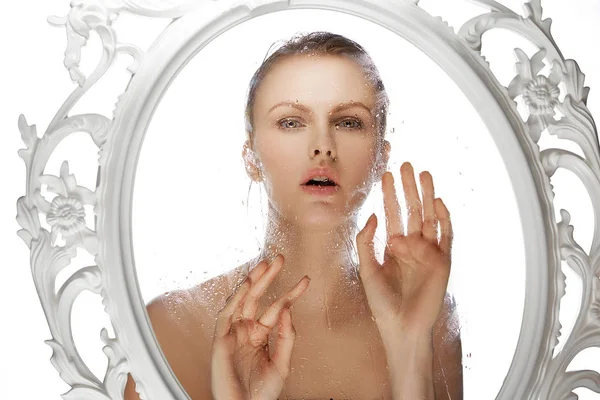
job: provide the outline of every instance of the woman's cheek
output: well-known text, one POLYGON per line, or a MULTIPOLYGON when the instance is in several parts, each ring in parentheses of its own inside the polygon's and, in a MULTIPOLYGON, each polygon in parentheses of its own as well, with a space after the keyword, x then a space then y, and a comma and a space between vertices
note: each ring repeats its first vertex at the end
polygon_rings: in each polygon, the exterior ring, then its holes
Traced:
POLYGON ((263 166, 265 173, 265 186, 270 199, 275 202, 281 207, 285 207, 286 203, 289 203, 297 193, 294 193, 295 186, 299 178, 295 175, 299 175, 297 172, 294 176, 294 168, 289 163, 290 160, 280 159, 265 159, 263 162, 263 166))
POLYGON ((352 175, 357 185, 363 185, 367 184, 373 175, 375 168, 375 158, 373 154, 365 152, 361 152, 353 155, 352 159, 353 163, 348 167, 352 169, 352 175))

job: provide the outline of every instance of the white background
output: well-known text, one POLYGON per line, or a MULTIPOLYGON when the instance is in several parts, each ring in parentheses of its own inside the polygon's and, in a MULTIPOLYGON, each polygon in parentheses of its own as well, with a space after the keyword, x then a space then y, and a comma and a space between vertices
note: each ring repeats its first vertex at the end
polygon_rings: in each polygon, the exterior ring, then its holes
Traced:
MULTIPOLYGON (((395 129, 398 144, 390 166, 395 173, 403 159, 412 160, 418 170, 427 168, 439 179, 438 192, 445 199, 455 192, 459 201, 451 208, 456 221, 468 221, 458 225, 454 259, 452 286, 463 308, 477 321, 466 326, 472 337, 465 345, 476 348, 465 375, 472 398, 488 398, 501 383, 503 366, 491 373, 489 366, 510 362, 510 349, 516 339, 518 314, 511 319, 502 314, 518 312, 523 300, 514 294, 523 284, 515 281, 523 269, 517 220, 507 218, 515 206, 499 160, 483 170, 475 168, 484 160, 499 159, 479 120, 457 90, 443 80, 443 73, 423 56, 388 32, 385 42, 393 51, 378 46, 386 32, 364 21, 360 28, 344 26, 344 21, 362 23, 348 17, 339 17, 334 29, 362 43, 377 62, 392 102, 389 129, 395 129), (496 229, 485 231, 475 229, 482 211, 487 203, 494 214, 486 223, 496 229), (439 146, 415 155, 442 128, 450 132, 439 146), (485 263, 488 271, 474 268, 473 260, 484 258, 499 245, 504 250, 485 263), (436 118, 424 119, 417 114, 419 110, 426 118, 426 110, 435 110, 436 118), (486 297, 486 309, 474 307, 476 300, 486 297), (499 193, 505 196, 490 203, 490 197, 499 193), (404 80, 396 70, 413 78, 404 80), (462 160, 453 163, 444 156, 462 160), (407 54, 415 61, 408 65, 407 54), (478 386, 468 382, 487 382, 478 386), (467 194, 474 187, 476 194, 467 194)), ((198 133, 219 129, 232 137, 230 147, 219 146, 217 135, 209 145, 220 150, 219 156, 231 161, 240 152, 243 135, 241 115, 226 122, 228 129, 197 117, 195 109, 214 117, 215 110, 206 111, 212 102, 234 110, 243 108, 243 95, 248 79, 274 40, 287 38, 298 29, 287 19, 285 30, 278 26, 277 35, 254 20, 223 35, 201 52, 181 74, 165 96, 148 131, 140 161, 134 199, 134 238, 141 290, 146 302, 161 291, 204 278, 205 270, 209 276, 219 269, 185 265, 183 260, 195 260, 193 242, 199 237, 180 233, 183 226, 193 232, 198 225, 227 226, 208 220, 221 197, 200 197, 199 178, 192 172, 202 170, 191 150, 198 149, 198 133), (218 49, 235 47, 235 38, 244 37, 244 28, 255 36, 242 46, 246 63, 237 63, 229 83, 233 90, 211 91, 202 77, 211 76, 240 56, 239 49, 229 54, 218 49), (181 102, 201 90, 224 98, 202 96, 181 102), (158 212, 160 205, 170 204, 169 212, 158 212), (182 259, 169 265, 161 259, 182 259), (158 156, 169 157, 167 162, 157 162, 158 156), (157 182, 165 189, 156 193, 157 182), (198 212, 187 218, 186 210, 198 212), (193 171, 188 165, 194 159, 193 171)), ((16 234, 16 199, 24 194, 25 168, 16 151, 23 147, 17 127, 17 117, 21 113, 42 132, 73 87, 62 64, 65 41, 64 30, 50 27, 44 20, 48 15, 65 15, 69 5, 63 1, 29 2, 12 3, 3 25, 2 99, 3 103, 1 149, 3 193, 0 202, 1 247, 7 279, 2 281, 2 337, 5 348, 0 397, 57 398, 68 389, 49 362, 51 350, 42 342, 50 337, 29 270, 27 247, 16 234)), ((554 19, 553 33, 565 56, 577 60, 592 88, 588 105, 594 116, 600 115, 600 105, 595 91, 600 84, 600 58, 592 40, 600 36, 600 1, 572 1, 569 6, 556 0, 544 2, 546 14, 554 19)), ((102 320, 76 330, 76 341, 92 336, 83 355, 98 366, 92 370, 99 373, 103 370, 97 337, 102 320)), ((118 89, 111 92, 98 91, 73 112, 95 112, 111 116, 118 89)), ((230 247, 222 246, 205 265, 229 267, 253 254, 252 240, 222 258, 230 247)), ((146 48, 166 23, 161 20, 120 38, 146 48)), ((590 223, 579 219, 575 210, 588 207, 588 201, 572 202, 560 206, 574 213, 575 236, 584 245, 589 242, 590 223)), ((333 29, 329 19, 306 23, 299 17, 300 30, 333 29)), ((95 151, 82 135, 71 144, 85 149, 88 160, 95 161, 95 151)), ((94 188, 95 169, 77 176, 79 184, 94 188)), ((66 146, 48 168, 54 174, 65 156, 75 165, 66 146)), ((98 53, 84 52, 84 72, 90 71, 98 53)), ((110 78, 117 89, 125 86, 126 73, 110 78)), ((219 176, 244 172, 240 164, 228 170, 219 168, 219 176)), ((358 224, 378 209, 376 196, 358 224)), ((581 362, 586 368, 600 367, 591 355, 581 362)), ((423 1, 421 5, 445 12, 439 2, 423 1)), ((245 200, 247 181, 233 200, 245 200)), ((205 246, 212 249, 222 236, 216 234, 205 246)), ((119 61, 116 69, 124 70, 129 59, 119 61)), ((520 11, 517 1, 504 3, 520 11)), ((76 307, 75 319, 85 314, 76 307)), ((127 15, 119 19, 126 25, 127 15)), ((210 153, 201 153, 210 161, 210 153)), ((268 23, 277 24, 277 17, 268 23)), ((245 206, 236 210, 245 213, 245 206)))

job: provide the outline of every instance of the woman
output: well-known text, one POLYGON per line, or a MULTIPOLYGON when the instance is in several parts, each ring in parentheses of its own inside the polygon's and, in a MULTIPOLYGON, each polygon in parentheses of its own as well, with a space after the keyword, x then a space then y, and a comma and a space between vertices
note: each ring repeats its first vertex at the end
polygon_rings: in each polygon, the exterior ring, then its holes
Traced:
MULTIPOLYGON (((242 153, 249 178, 263 185, 269 197, 268 225, 264 247, 257 259, 188 290, 168 293, 148 304, 148 311, 156 337, 173 371, 192 399, 462 399, 461 351, 457 317, 451 301, 445 295, 450 269, 452 230, 449 213, 441 199, 435 199, 432 178, 428 172, 421 173, 422 201, 419 196, 411 163, 403 163, 401 174, 409 217, 405 233, 391 173, 385 172, 391 145, 384 139, 388 100, 378 72, 369 56, 358 44, 342 36, 322 31, 294 37, 265 60, 251 81, 246 112, 248 137, 242 153), (387 245, 382 266, 375 257, 372 243, 378 219, 373 214, 357 235, 356 217, 374 182, 382 180, 386 218, 387 245), (356 238, 359 265, 353 262, 352 250, 356 238)), ((138 399, 130 377, 125 392, 125 399, 138 399)))

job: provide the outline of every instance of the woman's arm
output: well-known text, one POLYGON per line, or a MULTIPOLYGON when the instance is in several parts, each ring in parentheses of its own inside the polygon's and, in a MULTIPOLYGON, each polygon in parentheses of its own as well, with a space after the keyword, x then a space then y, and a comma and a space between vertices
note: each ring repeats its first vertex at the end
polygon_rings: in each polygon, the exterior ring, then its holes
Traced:
POLYGON ((387 244, 382 265, 375 256, 373 240, 377 225, 377 219, 374 213, 356 237, 360 264, 359 273, 371 311, 376 322, 385 348, 395 400, 425 399, 435 400, 433 363, 439 354, 434 354, 434 339, 436 323, 444 313, 446 293, 450 273, 453 232, 449 211, 442 200, 435 197, 432 176, 426 171, 420 174, 422 201, 419 195, 412 166, 407 162, 400 167, 408 212, 408 223, 405 231, 402 219, 402 214, 396 194, 393 175, 387 171, 383 176, 382 183, 386 213, 387 244))
POLYGON ((384 345, 388 362, 394 400, 424 399, 447 400, 463 400, 462 363, 462 352, 460 336, 460 327, 455 303, 451 295, 446 295, 442 309, 431 332, 403 332, 393 328, 388 331, 397 333, 386 334, 386 329, 382 326, 384 345))
POLYGON ((394 400, 412 400, 417 399, 430 400, 434 400, 433 365, 433 352, 432 339, 431 335, 426 333, 409 332, 405 332, 399 336, 396 336, 396 340, 385 343, 385 338, 384 340, 392 390, 392 395, 394 400))

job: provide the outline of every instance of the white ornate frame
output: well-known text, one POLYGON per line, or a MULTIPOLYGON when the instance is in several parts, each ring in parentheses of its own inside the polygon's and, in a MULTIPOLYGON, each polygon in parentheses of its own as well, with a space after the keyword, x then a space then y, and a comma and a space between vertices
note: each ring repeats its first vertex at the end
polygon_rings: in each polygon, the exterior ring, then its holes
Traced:
POLYGON ((217 2, 182 0, 73 0, 68 16, 48 18, 52 25, 66 28, 68 36, 65 65, 77 87, 63 104, 41 138, 21 114, 18 124, 26 148, 19 151, 27 167, 26 195, 17 200, 19 235, 30 248, 33 277, 53 338, 47 341, 54 351, 51 361, 72 389, 62 396, 66 399, 121 399, 128 372, 134 376, 142 399, 187 398, 155 342, 136 281, 131 234, 131 202, 135 169, 143 138, 155 107, 177 73, 203 46, 222 32, 250 18, 277 10, 307 8, 335 10, 361 16, 386 27, 412 42, 446 70, 476 107, 498 146, 512 181, 522 218, 527 257, 526 296, 522 328, 512 364, 497 399, 551 399, 578 398, 571 390, 581 386, 600 393, 600 374, 595 371, 565 371, 575 356, 588 347, 600 347, 600 230, 598 223, 600 204, 600 151, 595 123, 586 106, 588 90, 576 61, 564 59, 550 32, 551 19, 543 19, 540 0, 525 3, 525 17, 492 0, 472 0, 488 8, 489 12, 467 21, 456 34, 442 19, 426 13, 415 0, 223 0, 217 2), (116 336, 112 339, 105 328, 100 332, 109 366, 102 382, 93 375, 81 358, 73 341, 70 318, 73 301, 85 289, 101 295, 116 336), (549 178, 560 168, 569 169, 583 182, 593 203, 595 229, 589 253, 574 241, 569 212, 561 210, 561 222, 554 219, 553 190, 549 178), (98 184, 95 191, 78 185, 65 160, 58 176, 42 174, 48 159, 58 144, 72 132, 88 132, 100 150, 98 184), (118 53, 129 53, 136 60, 127 68, 133 75, 125 92, 121 95, 112 120, 99 114, 67 115, 74 105, 108 70, 118 53), (522 50, 516 48, 517 74, 507 89, 500 84, 481 55, 482 34, 499 27, 517 32, 540 48, 530 60, 522 50), (118 42, 112 24, 120 12, 174 19, 146 53, 135 46, 118 42), (565 278, 561 271, 562 259, 582 278, 582 298, 576 322, 561 351, 553 354, 559 334, 559 303, 565 292, 565 278), (80 54, 92 30, 102 39, 103 55, 95 70, 86 78, 79 69, 80 54), (97 264, 75 271, 58 291, 54 291, 57 274, 70 264, 79 246, 94 256, 97 264), (537 143, 543 130, 579 145, 585 157, 557 147, 540 151, 537 143), (84 205, 95 205, 96 227, 86 227, 84 205), (530 115, 525 124, 514 99, 522 94, 530 115), (57 195, 50 204, 41 194, 42 184, 57 195), (549 76, 540 75, 545 59, 552 67, 549 76), (40 214, 44 214, 51 231, 41 228, 40 214), (60 233, 67 244, 63 246, 54 245, 60 233), (563 82, 564 101, 559 101, 559 82, 563 82), (556 121, 555 110, 565 116, 556 121))

